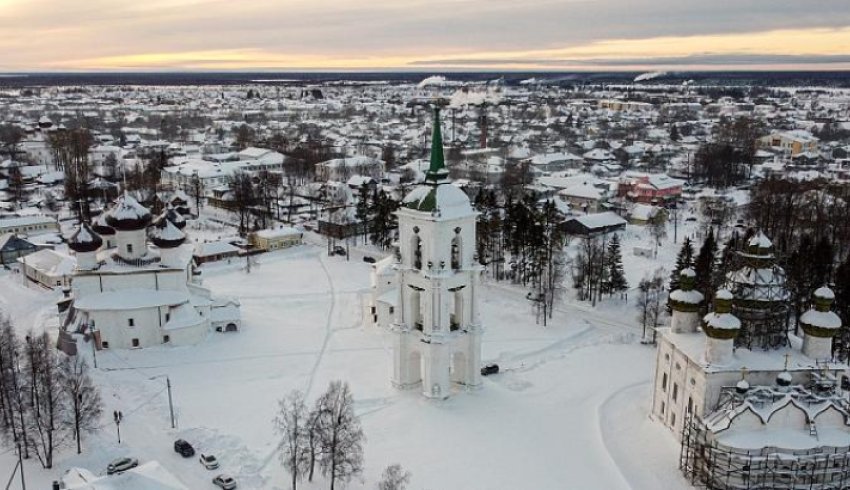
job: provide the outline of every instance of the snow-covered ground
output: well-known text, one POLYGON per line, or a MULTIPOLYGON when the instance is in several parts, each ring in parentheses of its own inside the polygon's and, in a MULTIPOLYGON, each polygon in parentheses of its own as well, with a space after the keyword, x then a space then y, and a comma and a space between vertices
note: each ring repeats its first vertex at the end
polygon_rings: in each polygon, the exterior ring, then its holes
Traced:
MULTIPOLYGON (((28 488, 44 488, 66 468, 75 464, 102 472, 109 460, 127 453, 144 461, 156 459, 193 489, 211 488, 212 472, 204 470, 195 459, 184 459, 172 451, 173 440, 183 436, 201 452, 211 452, 220 458, 223 470, 235 475, 244 489, 285 489, 288 479, 278 460, 272 424, 277 400, 293 389, 305 390, 311 400, 321 393, 332 379, 349 381, 367 437, 365 473, 349 488, 373 488, 385 465, 398 462, 413 473, 411 489, 688 488, 678 472, 678 445, 669 431, 647 419, 655 349, 641 344, 633 306, 612 299, 594 308, 568 300, 560 304, 549 327, 536 325, 523 291, 504 284, 485 284, 482 309, 485 328, 483 360, 499 362, 504 373, 486 378, 482 390, 460 394, 443 403, 426 400, 414 391, 401 392, 390 387, 390 340, 384 332, 361 324, 363 294, 368 290, 368 264, 326 256, 322 247, 308 245, 260 256, 248 274, 242 261, 204 265, 204 282, 218 294, 238 296, 242 302, 243 328, 240 333, 212 334, 199 346, 98 352, 96 380, 101 385, 106 414, 103 430, 85 439, 83 455, 63 449, 52 472, 40 470, 35 462, 27 463, 28 488), (177 429, 170 428, 165 376, 171 379, 177 415, 177 429), (110 412, 123 411, 122 442, 119 446, 110 412)), ((56 329, 55 294, 23 286, 18 275, 8 273, 0 278, 0 307, 11 314, 22 331, 32 324, 56 329)), ((657 261, 630 257, 632 245, 649 243, 648 236, 630 226, 622 247, 631 286, 660 263, 670 264, 678 246, 666 241, 657 261)), ((12 453, 0 454, 0 480, 14 465, 12 453)), ((304 488, 327 488, 322 476, 304 488)))

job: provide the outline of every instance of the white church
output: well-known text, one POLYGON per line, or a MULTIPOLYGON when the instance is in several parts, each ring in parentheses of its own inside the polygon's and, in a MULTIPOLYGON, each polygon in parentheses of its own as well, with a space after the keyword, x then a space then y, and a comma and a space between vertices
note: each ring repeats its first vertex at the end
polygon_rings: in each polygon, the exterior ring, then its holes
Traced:
POLYGON ((399 236, 395 255, 375 264, 372 273, 372 293, 366 321, 388 328, 393 338, 393 361, 392 384, 399 389, 420 389, 424 397, 446 399, 457 389, 472 389, 480 387, 481 340, 482 332, 478 309, 479 279, 482 269, 475 259, 476 229, 476 214, 465 192, 450 182, 444 160, 439 114, 439 110, 435 109, 430 165, 425 182, 405 197, 398 212, 399 236))
POLYGON ((651 412, 651 417, 668 428, 681 443, 680 469, 695 487, 715 489, 745 489, 848 488, 850 484, 850 406, 846 392, 842 388, 848 374, 848 366, 832 359, 832 340, 841 326, 840 318, 830 310, 834 295, 828 287, 815 290, 812 309, 802 316, 802 339, 785 332, 788 340, 784 346, 763 350, 735 344, 749 327, 738 318, 766 308, 772 298, 788 299, 784 292, 773 295, 766 293, 771 288, 785 284, 770 284, 784 274, 773 261, 772 243, 759 233, 740 253, 746 266, 731 273, 730 277, 749 277, 748 282, 732 291, 723 289, 716 292, 713 311, 701 317, 700 312, 706 298, 693 288, 696 278, 693 269, 686 269, 681 273, 680 288, 669 295, 672 314, 670 327, 660 329, 651 412))
POLYGON ((93 332, 99 349, 139 348, 165 344, 174 345, 194 344, 205 338, 211 330, 234 331, 240 328, 240 306, 237 299, 217 298, 201 285, 200 277, 195 273, 192 257, 193 245, 184 243, 186 236, 182 229, 186 223, 182 216, 169 206, 155 221, 149 210, 125 192, 103 219, 98 219, 95 228, 83 222, 68 240, 68 245, 75 253, 77 262, 72 281, 72 302, 65 324, 66 331, 93 332), (106 237, 106 241, 95 229, 100 230, 106 237))

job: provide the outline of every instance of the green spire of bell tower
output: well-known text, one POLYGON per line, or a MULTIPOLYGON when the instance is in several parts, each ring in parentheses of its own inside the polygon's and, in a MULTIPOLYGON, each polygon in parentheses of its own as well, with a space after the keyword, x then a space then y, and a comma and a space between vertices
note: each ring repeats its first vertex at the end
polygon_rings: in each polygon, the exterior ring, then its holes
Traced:
POLYGON ((434 107, 434 121, 433 126, 429 169, 426 174, 426 182, 434 184, 445 182, 448 177, 448 171, 445 166, 444 153, 442 139, 440 117, 439 118, 440 111, 439 107, 434 107))

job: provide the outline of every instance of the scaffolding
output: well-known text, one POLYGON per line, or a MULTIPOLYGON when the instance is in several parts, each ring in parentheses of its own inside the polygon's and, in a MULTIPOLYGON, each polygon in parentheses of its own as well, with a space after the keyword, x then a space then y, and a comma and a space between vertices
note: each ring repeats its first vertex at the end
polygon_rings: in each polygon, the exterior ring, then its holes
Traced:
MULTIPOLYGON (((850 490, 850 446, 837 447, 824 446, 803 450, 796 450, 770 446, 757 449, 743 449, 726 446, 713 438, 714 432, 696 414, 688 413, 683 425, 681 441, 679 469, 695 488, 715 490, 850 490)), ((798 386, 788 387, 789 391, 779 391, 770 387, 759 387, 746 393, 723 387, 715 414, 720 410, 729 410, 746 401, 753 403, 774 403, 778 398, 790 395, 801 403, 821 403, 827 398, 846 410, 848 406, 845 395, 835 389, 834 376, 815 376, 810 389, 798 386)), ((813 437, 817 437, 817 427, 811 422, 808 429, 813 437)))
POLYGON ((741 321, 741 331, 735 342, 736 347, 757 348, 766 350, 775 349, 788 345, 788 305, 789 293, 786 287, 786 275, 784 269, 777 264, 772 245, 763 235, 759 234, 747 244, 746 248, 735 252, 732 256, 731 272, 727 275, 725 288, 733 294, 734 298, 732 313, 741 321))

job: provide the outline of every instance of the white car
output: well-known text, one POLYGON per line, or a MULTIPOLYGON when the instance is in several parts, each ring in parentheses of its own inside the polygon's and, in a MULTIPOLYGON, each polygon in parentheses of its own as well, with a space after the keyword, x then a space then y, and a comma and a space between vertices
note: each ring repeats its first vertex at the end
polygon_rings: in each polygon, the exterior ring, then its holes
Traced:
POLYGON ((213 470, 219 468, 219 463, 215 456, 210 454, 201 454, 199 460, 202 465, 208 470, 213 470))
POLYGON ((233 490, 237 488, 237 484, 235 479, 228 475, 224 474, 220 474, 211 481, 217 486, 224 490, 233 490))

